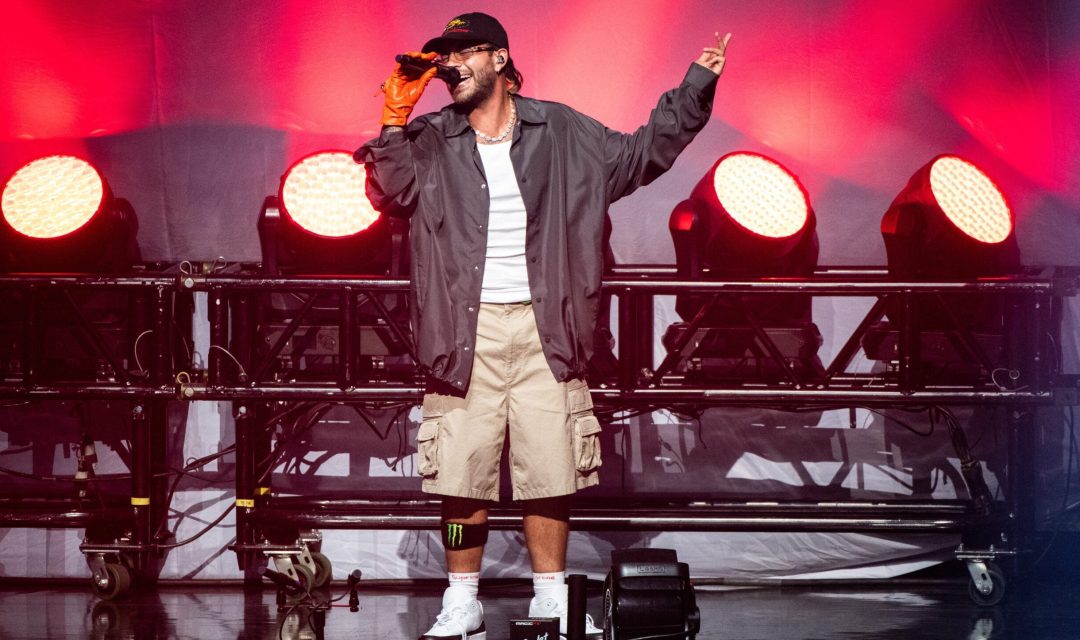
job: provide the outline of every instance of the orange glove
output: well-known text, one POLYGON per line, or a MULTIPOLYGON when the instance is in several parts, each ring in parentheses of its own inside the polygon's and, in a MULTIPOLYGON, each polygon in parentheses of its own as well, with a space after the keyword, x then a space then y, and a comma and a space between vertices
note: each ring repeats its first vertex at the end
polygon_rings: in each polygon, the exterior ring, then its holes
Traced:
MULTIPOLYGON (((381 124, 385 126, 404 126, 415 105, 420 98, 427 85, 436 74, 437 70, 434 66, 424 71, 420 76, 404 71, 400 63, 383 85, 385 99, 381 124)), ((433 52, 427 53, 409 52, 405 55, 430 61, 436 58, 437 54, 433 52)))

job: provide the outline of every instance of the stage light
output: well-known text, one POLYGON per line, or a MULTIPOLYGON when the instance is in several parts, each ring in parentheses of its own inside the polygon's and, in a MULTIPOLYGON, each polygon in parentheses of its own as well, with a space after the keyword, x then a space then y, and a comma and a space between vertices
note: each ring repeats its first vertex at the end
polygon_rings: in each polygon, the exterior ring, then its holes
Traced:
POLYGON ((360 232, 371 226, 379 216, 365 196, 366 171, 364 165, 356 163, 350 154, 343 152, 322 152, 305 157, 293 165, 284 175, 281 188, 281 206, 297 225, 314 234, 333 238, 349 236, 360 232))
POLYGON ((805 192, 794 177, 778 164, 762 156, 751 154, 739 153, 730 155, 718 162, 713 175, 713 185, 718 202, 734 221, 754 234, 771 238, 789 238, 804 228, 809 216, 810 206, 805 192))
POLYGON ((1012 213, 1001 193, 989 178, 972 164, 959 158, 946 156, 933 163, 930 174, 931 188, 937 201, 948 219, 967 235, 980 242, 989 243, 999 243, 1008 238, 1013 229, 1012 213))
MULTIPOLYGON (((265 199, 258 223, 263 258, 262 271, 270 275, 340 276, 369 278, 408 277, 408 222, 379 214, 365 195, 366 171, 347 151, 331 150, 308 155, 293 163, 282 177, 278 195, 265 199)), ((392 327, 407 327, 407 306, 404 293, 354 293, 344 308, 340 289, 314 287, 301 292, 275 293, 261 297, 255 322, 257 359, 275 353, 272 377, 316 381, 338 381, 344 369, 365 382, 412 377, 415 370, 406 345, 392 327)))
POLYGON ((365 195, 365 167, 355 162, 349 152, 333 150, 314 153, 298 160, 283 174, 278 196, 266 198, 259 221, 264 271, 272 274, 353 275, 386 276, 392 272, 392 240, 395 233, 403 234, 403 228, 376 212, 365 195))
MULTIPOLYGON (((987 174, 970 161, 946 153, 936 157, 916 171, 882 217, 881 229, 892 279, 912 281, 973 281, 1019 274, 1021 269, 1013 212, 1001 190, 987 174)), ((918 335, 918 377, 925 383, 969 383, 987 379, 1005 358, 1003 338, 1006 324, 1007 300, 997 293, 961 293, 954 295, 921 294, 910 297, 908 317, 918 335)), ((863 340, 863 347, 870 359, 896 363, 898 356, 901 301, 897 298, 888 300, 884 311, 888 321, 872 325, 863 340)))
POLYGON ((136 243, 137 221, 129 202, 113 197, 107 183, 100 172, 87 161, 73 156, 57 155, 37 159, 21 167, 4 183, 0 206, 3 222, 0 232, 3 250, 0 260, 0 270, 34 272, 117 272, 129 270, 140 258, 136 243))
MULTIPOLYGON (((153 340, 169 340, 169 336, 154 336, 154 298, 149 290, 87 286, 23 289, 16 286, 0 290, 0 361, 5 363, 6 373, 32 377, 39 382, 85 383, 140 380, 149 375, 153 340)), ((0 201, 3 222, 0 226, 0 271, 6 273, 128 275, 149 267, 142 264, 136 240, 138 221, 128 201, 114 197, 102 172, 84 159, 58 154, 33 160, 19 168, 5 183, 0 201)), ((180 295, 170 301, 178 311, 190 298, 180 295)))
POLYGON ((105 182, 99 172, 86 161, 70 156, 52 156, 32 161, 19 169, 4 185, 1 208, 5 219, 12 229, 31 238, 57 238, 74 232, 88 223, 101 209, 106 200, 105 182))
MULTIPOLYGON (((675 245, 677 265, 681 278, 701 278, 707 273, 711 279, 738 280, 765 277, 808 277, 816 267, 818 249, 815 216, 804 188, 788 170, 773 160, 754 153, 736 152, 723 156, 696 185, 689 199, 678 204, 672 213, 669 226, 675 245)), ((766 300, 757 297, 750 305, 763 315, 789 319, 793 316, 789 303, 797 303, 802 318, 809 320, 809 298, 786 298, 784 308, 775 308, 766 300)), ((682 296, 676 305, 683 319, 691 319, 701 305, 700 297, 682 296)), ((722 304, 710 313, 723 315, 726 305, 722 304)))
POLYGON ((881 219, 881 230, 885 244, 890 275, 898 279, 946 279, 1000 276, 1019 272, 1019 252, 1014 231, 1014 214, 996 184, 973 163, 953 155, 940 155, 916 171, 881 219))
MULTIPOLYGON (((675 246, 679 278, 735 281, 812 276, 817 265, 816 219, 807 194, 795 176, 779 163, 758 153, 736 152, 723 156, 696 185, 688 199, 675 206, 668 224, 675 246)), ((720 295, 681 294, 676 297, 676 310, 686 322, 673 324, 662 339, 671 357, 682 359, 676 369, 689 375, 727 379, 786 376, 786 372, 821 368, 816 355, 822 336, 811 322, 811 297, 797 292, 744 295, 720 295)))
POLYGON ((816 265, 815 216, 804 188, 786 168, 765 156, 746 152, 736 152, 723 156, 696 185, 689 199, 680 203, 672 214, 671 229, 676 241, 677 257, 687 258, 696 253, 709 269, 726 277, 778 275, 808 275, 816 265), (697 242, 687 245, 693 238, 687 233, 693 226, 697 242))

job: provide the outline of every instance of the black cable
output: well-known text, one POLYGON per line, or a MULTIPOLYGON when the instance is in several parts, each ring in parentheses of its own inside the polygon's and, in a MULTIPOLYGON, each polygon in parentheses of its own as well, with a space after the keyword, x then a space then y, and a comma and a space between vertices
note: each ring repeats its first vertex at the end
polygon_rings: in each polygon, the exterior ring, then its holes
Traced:
POLYGON ((369 427, 376 436, 381 440, 385 441, 389 435, 390 431, 396 424, 397 419, 401 416, 400 411, 392 418, 384 432, 380 432, 373 420, 366 415, 359 406, 350 405, 354 411, 369 427))
POLYGON ((696 430, 696 435, 697 441, 701 446, 703 450, 709 450, 703 434, 703 411, 694 418, 697 427, 696 430))
MULTIPOLYGON (((394 415, 388 423, 386 431, 381 434, 376 430, 372 421, 354 407, 357 412, 365 421, 380 440, 385 441, 388 437, 391 430, 401 426, 401 420, 404 414, 407 410, 412 408, 412 405, 406 405, 397 408, 394 415)), ((400 428, 394 430, 397 434, 397 454, 394 458, 384 457, 379 458, 390 470, 397 471, 397 465, 403 461, 406 455, 406 443, 403 434, 404 429, 400 428)), ((403 477, 408 477, 402 468, 403 477)))
POLYGON ((236 508, 235 502, 227 507, 216 519, 212 521, 201 530, 195 534, 184 540, 172 543, 155 545, 159 549, 174 549, 191 543, 203 536, 221 522, 236 508))
POLYGON ((282 433, 282 438, 268 456, 258 463, 257 468, 265 467, 264 474, 258 481, 265 482, 268 475, 272 474, 273 470, 294 440, 314 426, 323 415, 333 407, 333 403, 316 403, 303 415, 298 417, 294 423, 292 432, 288 434, 282 433), (302 418, 306 418, 306 424, 302 427, 297 426, 302 418))
POLYGON ((333 604, 350 595, 348 590, 342 594, 327 601, 317 602, 310 592, 305 592, 299 601, 290 606, 283 617, 279 626, 279 640, 284 640, 283 635, 284 625, 288 618, 301 607, 310 604, 311 606, 308 617, 305 622, 311 629, 313 634, 318 634, 317 630, 315 629, 311 614, 317 611, 326 611, 335 606, 349 606, 333 604))
MULTIPOLYGON (((303 602, 303 600, 294 604, 290 607, 282 618, 279 628, 278 636, 279 640, 284 640, 283 631, 285 623, 288 619, 296 610, 303 602)), ((309 593, 307 597, 310 597, 309 593)))
MULTIPOLYGON (((929 429, 924 432, 917 429, 904 421, 899 419, 892 413, 886 413, 885 411, 877 409, 873 407, 858 407, 880 416, 886 420, 891 421, 914 434, 923 437, 930 437, 934 434, 936 420, 932 413, 928 414, 930 418, 929 429)), ((902 409, 909 412, 924 411, 932 412, 933 406, 928 408, 912 409, 902 409)))
MULTIPOLYGON (((292 443, 309 430, 334 406, 328 403, 320 403, 313 406, 293 423, 292 433, 288 434, 288 438, 283 440, 275 451, 280 450, 280 454, 284 454, 292 443), (303 418, 303 426, 299 427, 301 420, 303 418)), ((295 471, 299 473, 299 466, 304 457, 294 457, 291 471, 289 464, 285 464, 285 472, 295 471)), ((267 469, 271 474, 273 465, 279 460, 275 459, 267 469)))
POLYGON ((667 459, 660 457, 657 461, 665 465, 676 465, 679 469, 680 472, 685 473, 686 469, 679 458, 679 452, 675 451, 671 445, 662 439, 658 439, 661 450, 666 449, 672 453, 674 457, 667 459))
MULTIPOLYGON (((395 417, 395 421, 400 427, 396 430, 398 442, 398 455, 390 470, 396 470, 397 465, 403 461, 407 454, 407 444, 405 435, 407 430, 401 422, 403 417, 408 409, 401 409, 395 417)), ((403 477, 407 477, 403 464, 401 471, 403 477)))
MULTIPOLYGON (((185 464, 183 468, 175 471, 176 475, 167 492, 164 501, 165 508, 156 530, 156 534, 159 535, 168 527, 169 511, 168 506, 172 504, 173 499, 181 481, 187 475, 191 475, 194 470, 198 469, 212 461, 219 459, 236 450, 236 445, 232 444, 212 454, 194 460, 185 464)), ((158 477, 167 477, 173 473, 167 473, 158 477)))

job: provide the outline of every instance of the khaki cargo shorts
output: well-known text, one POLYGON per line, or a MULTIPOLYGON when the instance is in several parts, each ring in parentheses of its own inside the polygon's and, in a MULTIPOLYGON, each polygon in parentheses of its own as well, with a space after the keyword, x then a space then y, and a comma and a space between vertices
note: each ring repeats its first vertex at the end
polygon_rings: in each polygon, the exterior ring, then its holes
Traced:
POLYGON ((583 379, 560 383, 555 379, 543 353, 531 304, 484 304, 480 306, 473 370, 465 397, 428 393, 424 397, 422 423, 417 436, 418 462, 423 491, 443 495, 495 501, 499 498, 499 468, 506 434, 510 442, 509 458, 514 500, 528 500, 566 495, 598 483, 598 469, 601 463, 599 436, 601 427, 593 413, 590 393, 583 379))

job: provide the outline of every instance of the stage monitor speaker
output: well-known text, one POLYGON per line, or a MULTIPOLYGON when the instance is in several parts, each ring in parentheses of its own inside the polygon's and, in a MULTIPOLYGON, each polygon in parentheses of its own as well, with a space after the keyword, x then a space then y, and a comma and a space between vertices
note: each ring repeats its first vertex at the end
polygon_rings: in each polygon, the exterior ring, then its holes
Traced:
POLYGON ((688 564, 677 561, 676 551, 669 549, 634 548, 612 551, 612 568, 606 579, 604 597, 604 640, 630 640, 646 638, 695 638, 700 629, 700 612, 697 606, 693 587, 690 581, 688 564))

